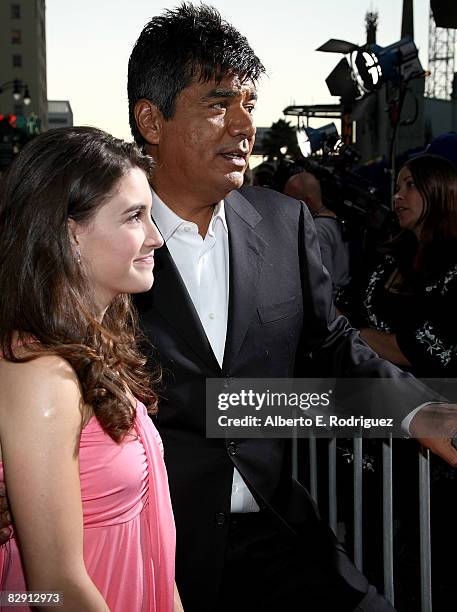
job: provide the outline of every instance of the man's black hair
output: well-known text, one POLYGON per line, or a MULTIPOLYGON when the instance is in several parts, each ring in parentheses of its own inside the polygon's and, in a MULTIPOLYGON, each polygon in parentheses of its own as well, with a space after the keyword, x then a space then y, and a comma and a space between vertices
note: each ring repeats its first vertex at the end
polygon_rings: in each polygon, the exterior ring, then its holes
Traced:
POLYGON ((181 91, 191 83, 194 78, 204 83, 214 79, 218 82, 228 74, 236 74, 242 81, 249 80, 255 83, 266 70, 245 38, 235 28, 222 18, 219 12, 213 7, 203 4, 195 6, 190 3, 184 3, 178 7, 154 18, 146 24, 135 45, 129 60, 128 75, 129 120, 132 133, 136 142, 141 145, 145 143, 136 125, 134 114, 134 106, 139 99, 146 98, 157 106, 167 121, 174 116, 176 98, 181 91))

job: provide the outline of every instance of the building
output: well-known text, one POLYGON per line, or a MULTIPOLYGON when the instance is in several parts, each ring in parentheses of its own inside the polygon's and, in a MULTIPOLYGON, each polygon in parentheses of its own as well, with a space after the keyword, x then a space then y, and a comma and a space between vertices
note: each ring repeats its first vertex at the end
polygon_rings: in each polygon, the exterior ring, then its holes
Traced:
POLYGON ((48 128, 68 127, 73 126, 73 115, 70 103, 68 100, 48 100, 48 128))
POLYGON ((0 6, 0 114, 6 114, 23 115, 27 117, 35 115, 38 119, 42 130, 46 130, 48 126, 47 111, 46 45, 45 10, 45 0, 1 0, 0 6), (13 98, 14 82, 19 85, 21 97, 18 101, 13 98), (26 86, 30 95, 31 101, 27 107, 23 100, 26 86))

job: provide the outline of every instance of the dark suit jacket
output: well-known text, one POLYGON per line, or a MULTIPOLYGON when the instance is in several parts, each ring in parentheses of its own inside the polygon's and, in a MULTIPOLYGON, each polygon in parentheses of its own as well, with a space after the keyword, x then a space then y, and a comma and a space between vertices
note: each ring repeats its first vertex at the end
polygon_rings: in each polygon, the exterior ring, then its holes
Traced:
MULTIPOLYGON (((229 194, 225 201, 229 238, 230 266, 228 327, 223 367, 219 367, 185 287, 165 245, 156 253, 155 282, 153 290, 136 298, 143 328, 157 350, 165 374, 165 390, 157 421, 163 440, 177 530, 177 581, 187 610, 212 611, 222 571, 230 508, 233 467, 237 468, 260 505, 271 509, 282 525, 303 537, 307 555, 327 550, 338 569, 352 585, 362 593, 367 589, 366 581, 355 569, 321 523, 309 494, 291 478, 290 441, 266 439, 226 440, 205 438, 205 379, 211 377, 273 377, 308 376, 304 367, 311 355, 321 374, 331 376, 397 376, 398 369, 380 360, 349 326, 344 317, 335 318, 331 298, 331 281, 323 270, 313 222, 305 205, 272 191, 258 188, 246 188, 229 194)), ((405 414, 415 407, 413 400, 404 410, 405 414)))

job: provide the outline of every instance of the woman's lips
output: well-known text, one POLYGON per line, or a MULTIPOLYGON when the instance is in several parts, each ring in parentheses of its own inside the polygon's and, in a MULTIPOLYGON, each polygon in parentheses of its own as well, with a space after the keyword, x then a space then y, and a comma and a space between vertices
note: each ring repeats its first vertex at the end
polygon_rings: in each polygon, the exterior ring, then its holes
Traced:
POLYGON ((134 263, 137 264, 152 265, 153 267, 154 263, 154 255, 152 254, 145 257, 134 260, 134 263))

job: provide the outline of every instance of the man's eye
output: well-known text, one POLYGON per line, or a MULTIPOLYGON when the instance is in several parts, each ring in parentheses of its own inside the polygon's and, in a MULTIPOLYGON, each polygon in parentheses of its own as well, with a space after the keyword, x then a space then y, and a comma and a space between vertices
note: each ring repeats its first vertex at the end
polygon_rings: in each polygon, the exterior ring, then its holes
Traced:
POLYGON ((244 107, 251 115, 255 110, 255 105, 247 105, 244 107))
POLYGON ((213 104, 212 103, 212 108, 221 109, 225 109, 226 107, 226 103, 224 102, 217 102, 213 104))

